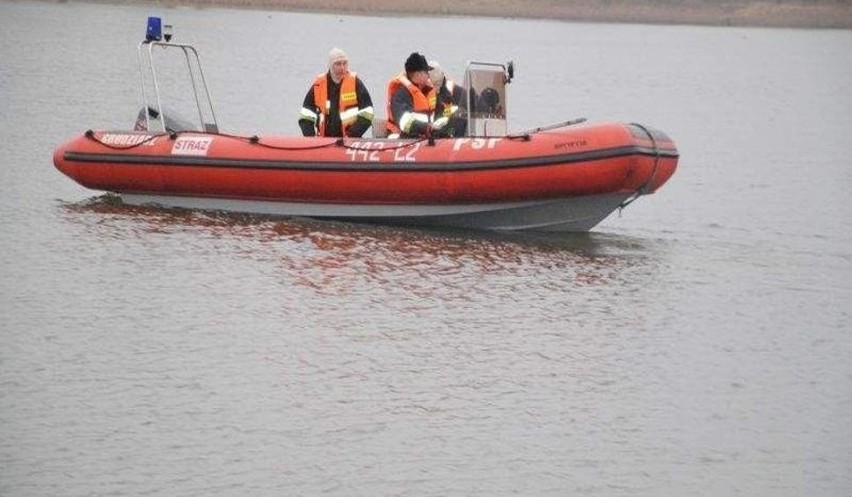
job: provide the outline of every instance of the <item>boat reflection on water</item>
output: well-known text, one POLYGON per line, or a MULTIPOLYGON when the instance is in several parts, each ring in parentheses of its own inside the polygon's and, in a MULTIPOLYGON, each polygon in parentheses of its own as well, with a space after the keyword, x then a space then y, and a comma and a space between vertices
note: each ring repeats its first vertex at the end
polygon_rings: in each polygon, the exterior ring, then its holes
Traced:
POLYGON ((292 283, 309 287, 324 295, 368 291, 378 286, 402 287, 421 297, 431 295, 439 288, 446 298, 457 291, 459 297, 485 277, 516 290, 537 285, 562 286, 564 291, 587 285, 605 285, 624 278, 624 272, 655 264, 660 252, 654 242, 606 233, 527 234, 443 229, 406 228, 315 220, 304 218, 276 218, 211 211, 203 211, 124 205, 116 195, 106 194, 81 202, 62 205, 68 222, 82 223, 93 236, 129 241, 150 238, 151 234, 168 235, 176 245, 170 257, 208 256, 213 251, 218 257, 229 252, 235 257, 262 263, 267 270, 272 267, 292 283))

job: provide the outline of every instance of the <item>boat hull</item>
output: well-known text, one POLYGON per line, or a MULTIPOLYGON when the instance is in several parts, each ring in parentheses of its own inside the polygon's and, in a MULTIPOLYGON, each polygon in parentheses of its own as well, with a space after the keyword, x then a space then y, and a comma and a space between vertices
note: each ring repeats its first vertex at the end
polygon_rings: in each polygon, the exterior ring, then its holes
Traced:
POLYGON ((581 232, 590 230, 629 198, 631 194, 616 193, 537 201, 493 203, 487 204, 392 205, 308 204, 298 203, 197 197, 121 194, 122 201, 130 205, 171 207, 198 210, 211 210, 290 217, 306 217, 364 223, 372 223, 407 226, 442 227, 504 231, 581 232))
POLYGON ((90 132, 59 147, 54 154, 55 167, 85 187, 118 193, 129 204, 153 204, 166 206, 409 225, 442 226, 479 229, 551 231, 587 231, 628 200, 656 191, 675 171, 679 155, 673 142, 664 134, 641 126, 609 123, 507 137, 443 139, 431 143, 421 140, 343 139, 278 137, 250 138, 185 132, 175 136, 125 132, 90 132))

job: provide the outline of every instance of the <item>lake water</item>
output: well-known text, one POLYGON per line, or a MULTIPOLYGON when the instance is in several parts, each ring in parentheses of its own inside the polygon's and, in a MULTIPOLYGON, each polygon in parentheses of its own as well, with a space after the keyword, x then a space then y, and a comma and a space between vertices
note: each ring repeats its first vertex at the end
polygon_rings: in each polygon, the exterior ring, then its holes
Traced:
POLYGON ((278 12, 0 1, 0 280, 0 496, 357 495, 846 496, 852 494, 852 149, 852 31, 835 31, 589 24, 503 19, 357 17, 278 12), (234 133, 296 134, 300 101, 332 46, 342 46, 383 110, 385 83, 412 50, 422 51, 459 79, 466 60, 516 61, 518 75, 510 88, 511 131, 577 118, 639 122, 662 129, 677 141, 682 155, 679 171, 664 188, 610 217, 588 235, 539 237, 432 231, 131 208, 76 185, 52 167, 52 148, 89 128, 127 128, 139 109, 136 47, 149 14, 160 14, 175 27, 176 39, 199 46, 222 129, 234 133))

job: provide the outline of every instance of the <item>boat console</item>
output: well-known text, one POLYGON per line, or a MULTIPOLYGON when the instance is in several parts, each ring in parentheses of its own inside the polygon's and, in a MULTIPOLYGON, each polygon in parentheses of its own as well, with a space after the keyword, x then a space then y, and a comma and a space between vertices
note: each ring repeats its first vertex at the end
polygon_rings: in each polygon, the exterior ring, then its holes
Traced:
POLYGON ((467 136, 504 136, 508 133, 507 114, 507 86, 514 76, 514 65, 511 61, 505 64, 482 62, 469 62, 465 71, 464 86, 467 90, 467 136))

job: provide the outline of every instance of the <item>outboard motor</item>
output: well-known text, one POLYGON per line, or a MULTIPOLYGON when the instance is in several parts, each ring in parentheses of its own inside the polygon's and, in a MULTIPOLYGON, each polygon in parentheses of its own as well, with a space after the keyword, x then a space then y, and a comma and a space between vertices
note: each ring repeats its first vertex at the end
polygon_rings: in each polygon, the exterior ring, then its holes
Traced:
MULTIPOLYGON (((138 113, 134 127, 134 131, 158 132, 164 128, 162 122, 160 113, 151 106, 147 107, 148 113, 148 119, 146 120, 144 107, 138 113), (150 130, 148 124, 150 123, 150 130)), ((199 131, 195 125, 169 111, 164 109, 165 130, 169 133, 184 131, 199 131)))

